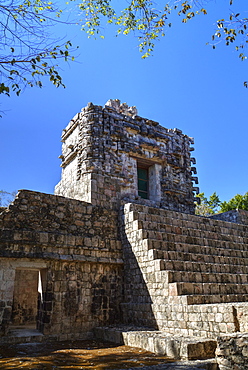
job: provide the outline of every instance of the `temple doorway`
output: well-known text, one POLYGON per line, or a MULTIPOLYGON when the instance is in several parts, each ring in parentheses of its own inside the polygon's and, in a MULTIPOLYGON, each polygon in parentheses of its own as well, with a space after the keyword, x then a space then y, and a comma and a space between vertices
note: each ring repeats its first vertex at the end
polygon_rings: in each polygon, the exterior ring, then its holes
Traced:
POLYGON ((40 321, 42 317, 43 305, 43 292, 42 275, 44 281, 44 271, 36 269, 16 269, 15 274, 13 300, 11 322, 10 329, 41 329, 40 321))

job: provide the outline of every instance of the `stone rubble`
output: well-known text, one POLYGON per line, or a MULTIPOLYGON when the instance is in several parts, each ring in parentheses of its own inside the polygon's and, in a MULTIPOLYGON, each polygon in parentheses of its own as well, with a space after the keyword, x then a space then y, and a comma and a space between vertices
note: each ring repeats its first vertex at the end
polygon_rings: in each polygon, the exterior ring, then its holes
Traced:
POLYGON ((216 352, 217 362, 220 370, 248 370, 248 333, 238 334, 233 334, 222 336, 218 338, 218 346, 216 352))

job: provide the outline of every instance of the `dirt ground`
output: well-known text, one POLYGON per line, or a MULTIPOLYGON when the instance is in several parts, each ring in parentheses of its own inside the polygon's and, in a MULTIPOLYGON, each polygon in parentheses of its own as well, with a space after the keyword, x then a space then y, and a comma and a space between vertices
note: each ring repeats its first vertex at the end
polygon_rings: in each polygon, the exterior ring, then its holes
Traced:
POLYGON ((173 361, 163 356, 159 356, 141 349, 108 343, 104 343, 93 341, 65 341, 62 342, 31 343, 0 345, 0 369, 46 369, 50 370, 55 369, 92 369, 96 370, 119 369, 127 369, 133 367, 137 367, 150 366, 163 363, 169 363, 173 361))

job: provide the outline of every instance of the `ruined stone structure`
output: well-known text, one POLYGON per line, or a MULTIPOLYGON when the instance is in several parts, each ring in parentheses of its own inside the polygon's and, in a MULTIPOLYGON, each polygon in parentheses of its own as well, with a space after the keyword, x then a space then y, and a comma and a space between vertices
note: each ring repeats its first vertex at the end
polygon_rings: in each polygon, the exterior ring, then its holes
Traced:
POLYGON ((22 190, 19 193, 13 204, 1 214, 1 258, 0 262, 1 280, 1 322, 2 334, 6 334, 10 324, 15 326, 26 325, 35 322, 36 327, 44 334, 60 339, 89 337, 93 327, 100 324, 118 322, 120 318, 119 307, 122 300, 122 259, 121 244, 118 236, 117 211, 103 209, 87 203, 62 197, 22 190), (34 310, 33 297, 36 293, 36 307, 34 310))
POLYGON ((94 335, 108 340, 121 341, 176 358, 204 358, 214 356, 217 336, 248 332, 248 219, 246 211, 236 211, 218 216, 219 219, 194 216, 194 193, 199 190, 192 183, 197 183, 195 161, 191 156, 193 140, 177 129, 166 129, 155 122, 138 116, 136 109, 114 100, 101 107, 90 104, 74 117, 62 134, 62 177, 53 195, 21 190, 12 204, 0 214, 0 317, 2 341, 7 341, 13 327, 35 326, 43 336, 39 338, 64 339, 90 338, 94 335))
POLYGON ((130 108, 116 100, 108 102, 104 108, 90 104, 72 119, 62 134, 62 178, 60 182, 55 188, 55 194, 82 200, 91 204, 114 209, 119 209, 122 200, 129 201, 142 201, 138 193, 143 190, 143 196, 150 200, 146 204, 188 213, 194 213, 194 197, 193 192, 199 189, 192 186, 192 181, 198 182, 197 177, 191 175, 196 172, 195 167, 191 167, 191 162, 195 163, 195 159, 190 157, 190 151, 195 150, 191 146, 193 139, 185 135, 178 129, 173 130, 162 127, 158 123, 138 116, 135 107, 130 108), (137 168, 142 170, 141 175, 149 177, 147 193, 142 189, 138 189, 138 175, 137 168))

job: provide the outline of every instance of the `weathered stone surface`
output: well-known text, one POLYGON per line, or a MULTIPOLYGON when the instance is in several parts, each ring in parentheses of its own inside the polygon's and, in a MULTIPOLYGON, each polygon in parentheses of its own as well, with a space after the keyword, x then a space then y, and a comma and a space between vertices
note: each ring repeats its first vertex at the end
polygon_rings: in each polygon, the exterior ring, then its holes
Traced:
POLYGON ((167 331, 172 334, 213 338, 217 335, 231 333, 237 331, 247 332, 248 298, 248 261, 247 226, 228 222, 215 220, 187 214, 129 203, 124 205, 122 211, 122 241, 124 253, 124 263, 125 301, 122 305, 124 322, 139 326, 147 326, 155 329, 167 331))
POLYGON ((113 260, 113 262, 121 262, 121 245, 118 236, 118 227, 117 212, 91 205, 91 204, 67 198, 25 190, 21 190, 18 194, 15 200, 8 209, 0 214, 0 237, 2 247, 0 252, 2 257, 10 257, 58 259, 68 259, 68 255, 73 260, 80 260, 80 256, 84 256, 85 261, 96 262, 107 257, 113 260), (23 203, 27 204, 27 209, 23 210, 22 207, 23 203))
POLYGON ((91 329, 99 323, 107 321, 111 323, 120 321, 120 314, 119 305, 121 301, 122 283, 122 256, 121 245, 118 235, 117 212, 100 208, 84 202, 52 195, 22 190, 18 195, 13 204, 0 215, 1 238, 0 247, 0 269, 1 273, 0 286, 0 317, 2 335, 7 333, 9 325, 21 325, 36 322, 37 328, 48 336, 56 335, 60 339, 80 338, 84 332, 90 334, 91 329), (38 286, 38 274, 42 287, 38 286), (24 210, 22 204, 27 206, 24 210))
POLYGON ((197 177, 191 175, 197 171, 191 168, 191 162, 196 162, 191 156, 193 139, 183 134, 181 130, 164 128, 156 122, 137 116, 137 111, 135 107, 128 107, 125 103, 121 104, 119 100, 111 100, 103 107, 90 104, 74 117, 63 132, 62 137, 63 144, 62 149, 62 177, 55 189, 56 194, 78 199, 95 204, 115 209, 119 207, 120 200, 127 198, 137 202, 194 214, 194 191, 198 192, 198 188, 193 187, 192 182, 198 182, 197 177), (148 199, 142 199, 138 194, 137 166, 148 169, 149 181, 148 199))
POLYGON ((152 331, 144 327, 134 327, 98 327, 94 329, 94 336, 98 339, 125 345, 134 346, 156 353, 160 355, 164 355, 174 359, 184 359, 189 360, 200 359, 215 358, 216 341, 200 338, 186 336, 172 335, 162 331, 152 331))
POLYGON ((211 216, 209 217, 211 218, 225 221, 238 223, 241 224, 248 224, 248 216, 247 211, 239 209, 237 210, 235 210, 229 211, 211 216))
POLYGON ((248 333, 245 334, 237 333, 234 334, 218 337, 218 346, 216 352, 217 361, 220 370, 248 370, 248 333))

